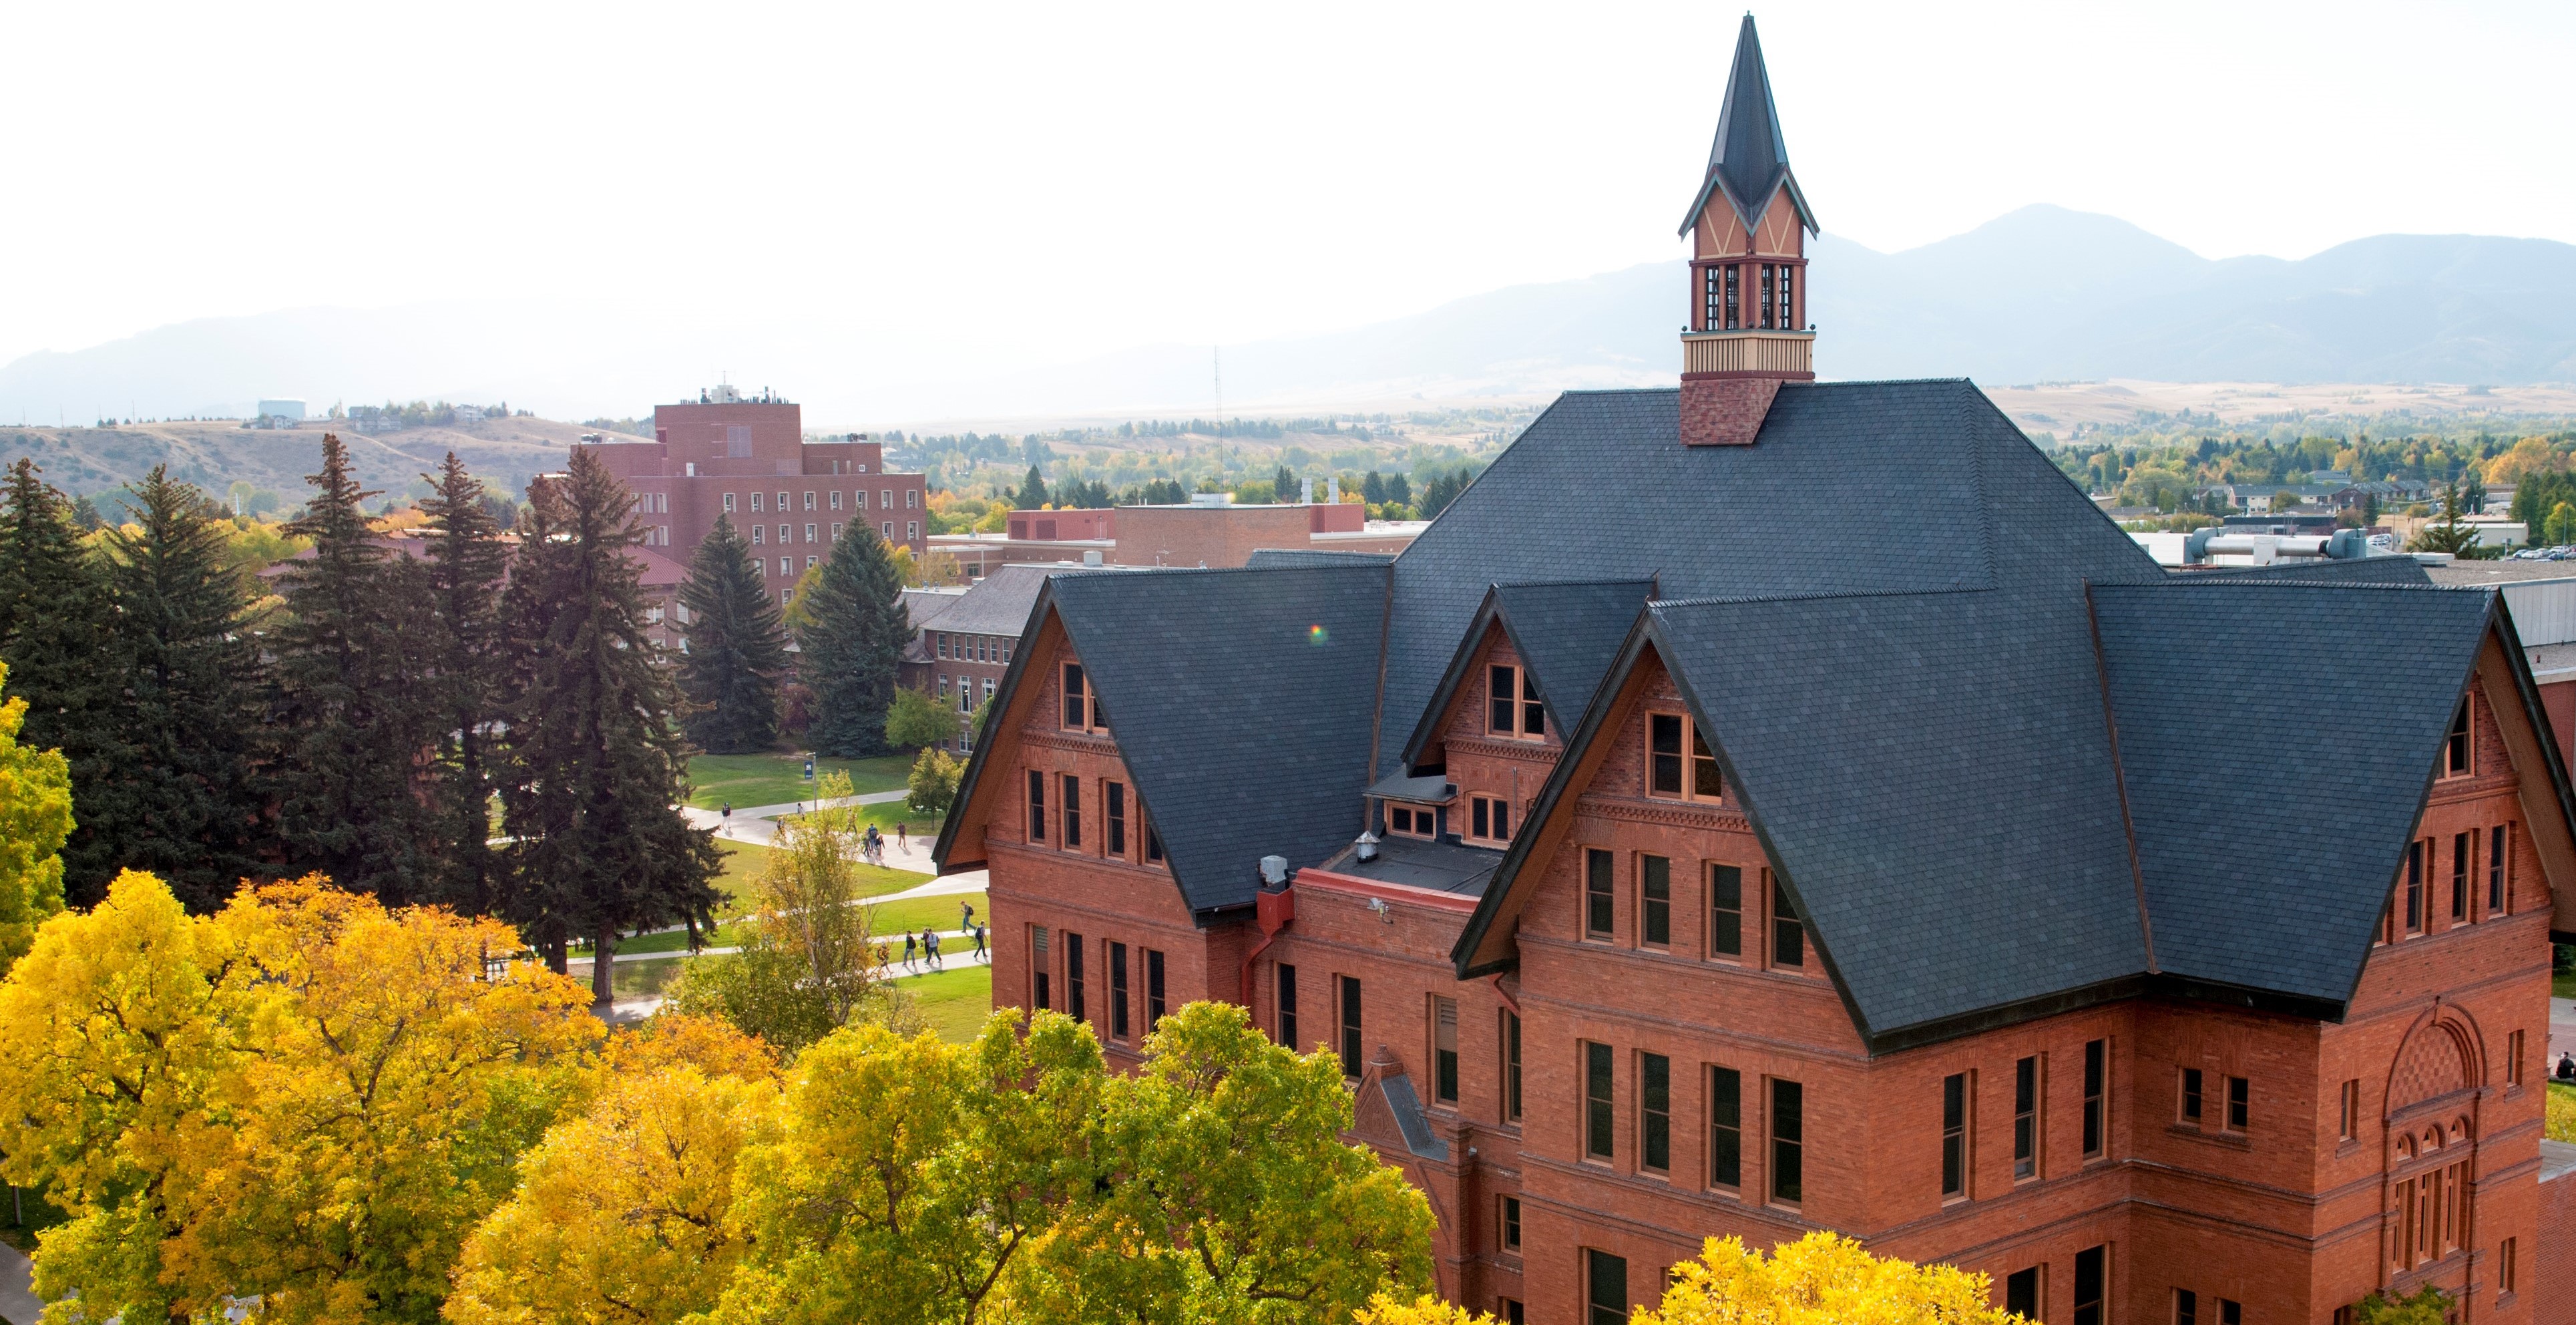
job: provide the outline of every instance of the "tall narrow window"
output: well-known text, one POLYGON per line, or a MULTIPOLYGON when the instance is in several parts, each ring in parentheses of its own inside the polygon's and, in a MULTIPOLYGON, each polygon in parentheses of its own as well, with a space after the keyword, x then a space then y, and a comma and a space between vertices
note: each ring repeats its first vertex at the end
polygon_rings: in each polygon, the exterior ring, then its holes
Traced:
POLYGON ((2242 1307, 2239 1301, 2223 1298, 2218 1300, 2219 1325, 2242 1325, 2242 1307))
POLYGON ((1109 947, 1111 989, 1111 1035, 1113 1039, 1124 1040, 1129 1036, 1129 978, 1127 945, 1120 942, 1110 942, 1109 947))
POLYGON ((1544 701, 1539 693, 1534 673, 1524 668, 1521 675, 1521 735, 1534 739, 1544 737, 1546 730, 1546 719, 1544 701))
POLYGON ((1760 328, 1771 329, 1777 326, 1775 296, 1776 264, 1760 264, 1760 328))
POLYGON ((1683 794, 1683 718, 1677 714, 1649 714, 1649 794, 1678 797, 1683 794))
POLYGON ((1704 308, 1702 330, 1708 331, 1720 330, 1724 324, 1724 282, 1717 265, 1702 268, 1704 281, 1704 308))
POLYGON ((2174 1293, 2174 1325, 2198 1325, 2197 1296, 2192 1290, 2176 1289, 2174 1293))
POLYGON ((1647 1053, 1641 1055, 1640 1082, 1641 1168, 1657 1173, 1667 1173, 1670 1167, 1670 1059, 1663 1055, 1647 1053))
POLYGON ((1516 733, 1517 699, 1517 670, 1510 666, 1489 666, 1489 714, 1488 731, 1494 734, 1511 735, 1516 733))
POLYGON ((1586 1271, 1587 1325, 1624 1325, 1629 1318, 1626 1262, 1624 1258, 1596 1250, 1586 1250, 1586 1271))
POLYGON ((1511 817, 1510 802, 1500 798, 1474 795, 1470 798, 1471 812, 1471 838, 1497 842, 1508 842, 1511 836, 1510 821, 1511 817))
POLYGON ((2084 1089, 2082 1123, 2082 1155, 2088 1159, 2102 1156, 2107 1139, 2107 1040, 2096 1039, 2086 1042, 2084 1053, 2084 1089))
POLYGON ((2339 1092, 2339 1139, 2346 1141, 2357 1140, 2361 1119, 2359 1079, 2347 1079, 2342 1085, 2339 1092))
POLYGON ((1640 859, 1641 943, 1652 946, 1669 946, 1671 930, 1670 916, 1671 904, 1670 859, 1656 855, 1642 855, 1640 859))
POLYGON ((1798 328, 1798 321, 1794 287, 1796 266, 1782 263, 1778 270, 1778 297, 1779 323, 1782 328, 1794 330, 1798 328))
POLYGON ((1084 960, 1085 950, 1082 936, 1068 931, 1063 936, 1067 969, 1068 1014, 1076 1021, 1087 1020, 1084 960))
POLYGON ((1774 965, 1788 967, 1804 967, 1803 927, 1800 916, 1776 876, 1771 883, 1772 923, 1772 961, 1774 965))
POLYGON ((1803 1200, 1803 1093, 1801 1083, 1775 1078, 1770 1081, 1770 1185, 1772 1200, 1793 1204, 1803 1200))
POLYGON ((1051 965, 1049 952, 1050 940, 1049 930, 1043 926, 1032 926, 1030 932, 1030 958, 1032 978, 1033 1000, 1036 1008, 1042 1010, 1052 1008, 1050 983, 1051 965))
POLYGON ((2039 1267, 2029 1267, 2009 1274, 2006 1280, 2006 1311, 2032 1321, 2040 1320, 2039 1289, 2039 1267))
POLYGON ((1500 1202, 1500 1245, 1502 1250, 1519 1251, 1521 1246, 1521 1219, 1520 1200, 1515 1196, 1503 1196, 1500 1202))
POLYGON ((1955 1073, 1943 1079, 1941 1111, 1941 1194, 1945 1199, 1964 1198, 1969 1168, 1967 1150, 1967 1073, 1955 1073))
POLYGON ((2444 776, 2464 775, 2472 771, 2472 751, 2469 701, 2464 697, 2458 706, 2446 740, 2444 762, 2444 776))
POLYGON ((1739 957, 1742 950, 1742 870, 1734 865, 1714 864, 1709 867, 1709 889, 1711 912, 1708 940, 1711 957, 1739 957))
POLYGON ((1124 859, 1127 849, 1126 788, 1121 782, 1104 782, 1105 847, 1108 855, 1124 859))
POLYGON ((1434 1098, 1439 1103, 1456 1104, 1459 1099, 1459 1057, 1457 1041, 1457 1005, 1453 999, 1433 998, 1433 1064, 1434 1098))
POLYGON ((1590 1158, 1609 1159, 1613 1157, 1613 1116, 1612 1111, 1613 1051, 1608 1044, 1585 1041, 1585 1123, 1584 1154, 1590 1158))
POLYGON ((1505 1122, 1518 1122, 1522 1116, 1522 1034, 1521 1019, 1517 1013, 1505 1008, 1502 1012, 1503 1066, 1503 1116, 1505 1122))
POLYGON ((2226 1124, 2227 1130, 2241 1133, 2247 1130, 2250 1110, 2250 1083, 2245 1077, 2226 1077, 2227 1100, 2226 1124))
POLYGON ((2508 1033, 2506 1047, 2506 1080, 2509 1085, 2518 1088, 2525 1084, 2524 1057, 2525 1031, 2515 1030, 2508 1033))
POLYGON ((1742 300, 1741 295, 1741 278, 1742 268, 1738 265, 1730 264, 1723 267, 1724 303, 1724 328, 1731 330, 1740 328, 1742 300))
POLYGON ((1147 1003, 1145 1029, 1149 1034, 1166 1014, 1165 965, 1163 951, 1143 949, 1146 965, 1147 1003))
POLYGON ((1298 1038, 1297 1007, 1297 974, 1294 964, 1278 963, 1276 967, 1277 997, 1277 1033, 1279 1043, 1293 1051, 1303 1052, 1298 1038))
POLYGON ((2202 1119, 2203 1072, 2197 1068, 2186 1068, 2181 1070, 2181 1117, 2184 1121, 2196 1124, 2202 1119))
POLYGON ((2106 1247, 2099 1245, 2076 1252, 2073 1266, 2074 1312, 2072 1325, 2102 1325, 2105 1290, 2106 1247))
POLYGON ((1732 1190, 1741 1187, 1742 1125, 1741 1075, 1737 1069, 1714 1066, 1709 1069, 1710 1084, 1708 1110, 1709 1122, 1709 1182, 1714 1187, 1732 1190))
POLYGON ((2472 834, 2467 831, 2453 834, 2450 910, 2449 918, 2453 924, 2464 923, 2470 919, 2469 885, 2472 844, 2472 834))
POLYGON ((1065 663, 1062 668, 1062 704, 1061 725, 1064 730, 1087 731, 1092 724, 1089 713, 1088 691, 1084 669, 1079 663, 1065 663))
POLYGON ((2498 1290, 2500 1294, 2510 1294, 2516 1291, 2518 1280, 2518 1239, 2506 1238, 2500 1242, 2497 1272, 2498 1290))
POLYGON ((1342 975, 1339 979, 1339 1052, 1346 1077, 1357 1079, 1361 1073, 1361 983, 1356 977, 1342 975))
POLYGON ((1165 857, 1164 848, 1157 829, 1148 821, 1144 828, 1145 848, 1145 859, 1150 863, 1162 862, 1165 857))
POLYGON ((2502 915, 2507 913, 2506 897, 2507 829, 2502 824, 2490 828, 2487 870, 2487 914, 2502 915))
POLYGON ((2422 840, 2409 842, 2405 868, 2405 895, 2404 914, 2407 933, 2421 932, 2425 927, 2424 900, 2424 883, 2425 845, 2422 840))
POLYGON ((2015 1064, 2014 1177, 2020 1179, 2034 1177, 2037 1172, 2039 1074, 2038 1056, 2024 1056, 2015 1064))
POLYGON ((1067 848, 1079 848, 1082 844, 1082 833, 1080 799, 1080 781, 1077 775, 1064 773, 1061 777, 1062 802, 1061 811, 1062 833, 1061 845, 1067 848))
POLYGON ((1587 937, 1608 938, 1613 935, 1613 857, 1610 851, 1589 848, 1586 853, 1586 891, 1585 932, 1587 937))
POLYGON ((1028 841, 1035 843, 1046 842, 1046 774, 1037 770, 1030 770, 1027 775, 1028 781, 1028 841))
POLYGON ((1691 734, 1692 754, 1692 797, 1696 799, 1722 799, 1724 790, 1722 773, 1713 752, 1705 739, 1705 734, 1694 721, 1691 734))

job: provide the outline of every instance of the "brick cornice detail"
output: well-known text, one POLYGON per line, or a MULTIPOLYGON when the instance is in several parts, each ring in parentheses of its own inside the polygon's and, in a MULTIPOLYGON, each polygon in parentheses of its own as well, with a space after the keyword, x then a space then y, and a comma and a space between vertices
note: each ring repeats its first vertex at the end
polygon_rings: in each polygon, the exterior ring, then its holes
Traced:
POLYGON ((1114 739, 1100 735, 1085 735, 1052 730, 1023 731, 1019 737, 1023 745, 1083 754, 1106 754, 1118 758, 1118 749, 1114 739))
POLYGON ((1593 798, 1587 796, 1578 801, 1578 813, 1626 822, 1705 829, 1715 831, 1750 831, 1749 820, 1741 811, 1684 802, 1593 798))
POLYGON ((1553 767, 1563 748, 1553 743, 1470 737, 1447 737, 1443 743, 1451 753, 1514 759, 1553 767))

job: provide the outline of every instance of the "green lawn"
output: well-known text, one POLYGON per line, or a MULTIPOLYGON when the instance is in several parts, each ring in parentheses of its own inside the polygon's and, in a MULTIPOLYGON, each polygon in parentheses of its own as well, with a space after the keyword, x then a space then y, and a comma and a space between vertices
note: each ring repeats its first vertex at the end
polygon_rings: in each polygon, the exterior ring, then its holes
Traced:
MULTIPOLYGON (((917 932, 926 927, 934 928, 943 933, 959 928, 960 903, 972 902, 979 918, 986 917, 986 894, 978 892, 970 894, 939 895, 878 904, 872 911, 872 931, 879 935, 893 935, 899 944, 902 933, 917 932)), ((960 941, 968 952, 972 951, 971 939, 960 941)), ((951 951, 943 939, 943 956, 951 951)))
MULTIPOLYGON (((37 1231, 67 1221, 68 1213, 46 1202, 36 1189, 16 1189, 16 1205, 7 1204, 8 1192, 0 1189, 0 1241, 22 1253, 32 1253, 35 1249, 37 1231)), ((986 982, 987 998, 989 1002, 989 976, 986 982)))
POLYGON ((933 1031, 949 1043, 965 1043, 973 1039, 992 1010, 991 968, 983 964, 952 966, 946 971, 901 980, 898 987, 910 997, 933 1031))
MULTIPOLYGON (((803 779, 803 755, 776 753, 747 755, 698 755, 691 760, 689 774, 693 788, 690 805, 714 810, 729 802, 738 809, 810 799, 815 795, 815 783, 803 779)), ((816 759, 817 777, 834 770, 848 773, 856 794, 902 789, 906 784, 913 758, 905 755, 890 755, 856 760, 816 759)))
POLYGON ((2576 998, 2576 971, 2553 973, 2552 988, 2552 997, 2565 998, 2576 998))

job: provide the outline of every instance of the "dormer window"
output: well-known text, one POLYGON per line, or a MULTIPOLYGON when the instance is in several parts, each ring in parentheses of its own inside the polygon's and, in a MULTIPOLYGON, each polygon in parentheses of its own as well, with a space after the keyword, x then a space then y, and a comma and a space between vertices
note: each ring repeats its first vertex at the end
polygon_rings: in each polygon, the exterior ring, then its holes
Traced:
POLYGON ((1061 727, 1067 731, 1105 732, 1107 727, 1104 708, 1088 685, 1084 670, 1079 663, 1065 663, 1062 670, 1063 684, 1061 727))
POLYGON ((1545 710, 1534 678, 1525 669, 1508 665, 1489 666, 1488 732, 1493 735, 1526 739, 1543 739, 1546 733, 1545 710))
POLYGON ((1712 750, 1698 726, 1685 714, 1651 712, 1648 716, 1648 795, 1661 798, 1713 801, 1723 800, 1724 779, 1712 750))
POLYGON ((1430 808, 1389 803, 1386 807, 1386 822, 1390 833, 1428 839, 1436 836, 1436 812, 1430 808))
POLYGON ((1511 837, 1511 810, 1509 802, 1500 798, 1481 796, 1470 797, 1470 830, 1467 836, 1471 841, 1481 841, 1496 845, 1507 845, 1511 837))
POLYGON ((2443 777, 2465 776, 2472 771, 2472 745, 2469 701, 2464 697, 2458 707, 2446 738, 2443 777))

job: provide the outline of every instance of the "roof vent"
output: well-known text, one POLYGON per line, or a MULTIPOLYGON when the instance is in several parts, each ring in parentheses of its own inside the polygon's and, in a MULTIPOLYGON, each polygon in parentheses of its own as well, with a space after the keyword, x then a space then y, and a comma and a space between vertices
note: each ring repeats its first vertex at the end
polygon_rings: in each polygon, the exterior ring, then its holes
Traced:
POLYGON ((1284 886, 1287 878, 1288 863, 1285 857, 1273 854, 1262 857, 1259 861, 1261 876, 1265 885, 1274 888, 1284 886))
POLYGON ((1096 549, 1084 551, 1082 564, 1088 567, 1098 567, 1103 565, 1102 553, 1096 549))
POLYGON ((1363 863, 1375 860, 1378 855, 1380 839, 1373 832, 1365 831, 1354 841, 1355 859, 1363 863))

